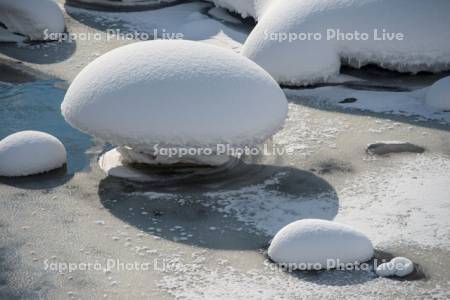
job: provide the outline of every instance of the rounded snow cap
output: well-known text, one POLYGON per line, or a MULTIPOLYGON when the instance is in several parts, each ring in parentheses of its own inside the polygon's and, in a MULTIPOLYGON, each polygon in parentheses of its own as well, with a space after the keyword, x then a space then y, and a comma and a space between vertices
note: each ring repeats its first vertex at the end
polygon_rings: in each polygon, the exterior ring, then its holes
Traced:
POLYGON ((23 131, 8 136, 0 141, 0 176, 6 176, 11 177, 32 175, 47 172, 61 167, 66 163, 67 157, 66 151, 64 145, 55 137, 46 133, 35 131, 23 131))
POLYGON ((450 75, 438 81, 431 86, 428 90, 426 97, 426 101, 427 105, 440 110, 445 111, 450 111, 450 75))
POLYGON ((290 224, 281 229, 274 237, 268 250, 269 257, 275 262, 285 264, 295 264, 297 268, 303 270, 326 269, 332 269, 337 267, 341 264, 345 264, 368 261, 372 258, 374 251, 371 241, 364 234, 345 225, 330 221, 311 219, 304 219, 290 224))
POLYGON ((42 0, 38 1, 34 0, 0 0, 0 20, 5 26, 7 31, 11 33, 11 41, 19 40, 16 38, 12 38, 13 35, 20 34, 19 37, 24 36, 30 40, 52 40, 57 38, 52 37, 64 32, 65 26, 64 15, 57 3, 51 0, 42 0))
POLYGON ((95 60, 80 72, 71 85, 67 92, 61 108, 66 121, 80 130, 117 146, 125 145, 146 150, 154 145, 177 146, 207 146, 220 144, 247 145, 259 143, 269 138, 283 126, 287 113, 287 103, 284 93, 270 75, 255 63, 240 55, 222 48, 198 42, 175 40, 160 40, 134 43, 111 51, 95 60))

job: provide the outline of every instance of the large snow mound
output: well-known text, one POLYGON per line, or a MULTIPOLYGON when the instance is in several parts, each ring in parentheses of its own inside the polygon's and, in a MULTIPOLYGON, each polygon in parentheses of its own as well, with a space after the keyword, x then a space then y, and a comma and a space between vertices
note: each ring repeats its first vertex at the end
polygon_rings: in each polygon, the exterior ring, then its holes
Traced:
POLYGON ((64 145, 55 137, 46 133, 35 131, 23 131, 8 136, 0 141, 0 176, 6 176, 11 177, 32 175, 46 172, 61 167, 66 163, 67 155, 64 145))
MULTIPOLYGON (((63 14, 60 8, 54 1, 48 0, 42 0, 38 1, 34 0, 0 0, 0 23, 4 24, 10 33, 24 36, 30 40, 42 40, 51 39, 52 35, 58 34, 63 32, 65 28, 65 23, 63 14)), ((0 36, 0 41, 16 41, 18 40, 4 34, 0 36)))
POLYGON ((118 48, 98 58, 81 71, 69 87, 62 105, 62 112, 66 120, 73 126, 89 134, 118 146, 126 145, 136 149, 153 149, 154 145, 177 146, 208 146, 220 144, 243 145, 257 144, 269 138, 283 126, 287 113, 287 102, 284 94, 275 81, 260 67, 246 58, 229 50, 198 42, 175 40, 159 40, 137 43, 118 48))
POLYGON ((369 261, 373 255, 373 247, 371 241, 363 234, 345 225, 329 221, 313 219, 304 219, 290 224, 281 229, 275 236, 270 245, 268 252, 269 257, 274 261, 281 264, 293 264, 302 269, 324 269, 335 268, 337 264, 343 264, 369 261))
POLYGON ((279 0, 208 0, 212 2, 217 6, 225 8, 233 12, 240 14, 243 18, 250 17, 254 18, 256 20, 260 19, 260 18, 269 6, 269 5, 279 0))
POLYGON ((432 107, 442 111, 450 111, 450 76, 442 79, 433 84, 428 90, 426 96, 426 104, 432 107))
POLYGON ((330 77, 339 73, 341 62, 356 67, 372 63, 388 69, 404 72, 430 71, 435 72, 450 69, 450 0, 432 0, 428 1, 416 0, 366 0, 362 1, 344 0, 303 0, 301 1, 280 1, 272 4, 250 35, 243 47, 243 54, 256 62, 264 68, 280 83, 290 85, 304 85, 326 81, 330 77))

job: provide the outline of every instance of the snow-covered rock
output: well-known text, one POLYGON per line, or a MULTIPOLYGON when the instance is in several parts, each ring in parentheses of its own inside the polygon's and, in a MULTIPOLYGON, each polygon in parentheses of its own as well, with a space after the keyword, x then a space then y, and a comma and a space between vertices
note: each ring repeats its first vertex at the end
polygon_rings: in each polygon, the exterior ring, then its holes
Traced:
POLYGON ((67 92, 61 108, 65 119, 73 126, 91 135, 115 145, 153 151, 155 145, 189 147, 208 146, 220 144, 243 145, 257 144, 269 138, 283 126, 287 111, 287 102, 284 94, 275 81, 260 67, 248 59, 229 50, 198 42, 175 40, 159 40, 131 44, 111 51, 92 62, 75 78, 67 92))
POLYGON ((439 110, 444 111, 450 111, 450 76, 442 79, 433 84, 428 90, 426 96, 426 101, 427 105, 439 110))
POLYGON ((395 276, 400 277, 404 277, 410 274, 414 271, 414 264, 410 259, 403 257, 396 257, 389 262, 381 264, 377 267, 376 272, 378 276, 385 277, 390 277, 395 276))
POLYGON ((325 269, 334 268, 340 264, 348 264, 367 261, 372 258, 374 251, 371 241, 362 233, 348 226, 334 222, 322 220, 310 219, 304 219, 290 224, 281 229, 275 236, 270 245, 268 252, 269 257, 274 261, 281 264, 292 264, 296 265, 298 269, 325 269))
POLYGON ((233 12, 240 14, 243 18, 250 17, 254 18, 256 20, 260 19, 268 7, 273 3, 279 0, 208 0, 212 2, 217 6, 225 8, 233 12))
POLYGON ((35 131, 23 131, 11 135, 0 141, 0 176, 6 176, 11 177, 32 175, 46 172, 61 167, 66 163, 67 155, 64 145, 55 137, 46 133, 35 131))
POLYGON ((63 13, 57 4, 51 0, 0 0, 0 23, 4 25, 6 29, 12 35, 7 35, 6 33, 0 34, 0 41, 19 41, 21 36, 25 36, 29 40, 48 40, 57 34, 62 33, 65 28, 65 23, 63 13))
POLYGON ((291 85, 303 85, 322 82, 339 73, 341 61, 357 68, 370 62, 389 69, 405 72, 429 71, 434 72, 450 69, 450 16, 450 0, 432 0, 428 1, 416 0, 366 0, 362 1, 346 0, 303 0, 301 1, 278 1, 271 5, 250 35, 243 48, 243 54, 256 62, 268 71, 279 83, 291 85))

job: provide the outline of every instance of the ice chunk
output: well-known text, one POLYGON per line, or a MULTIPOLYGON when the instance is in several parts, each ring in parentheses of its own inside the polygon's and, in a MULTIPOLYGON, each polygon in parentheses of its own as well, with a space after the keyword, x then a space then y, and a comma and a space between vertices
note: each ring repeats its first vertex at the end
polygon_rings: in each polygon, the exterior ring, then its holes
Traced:
POLYGON ((368 237, 354 229, 348 226, 329 221, 312 219, 306 219, 294 222, 281 229, 275 236, 269 248, 268 253, 271 259, 277 263, 295 265, 300 269, 325 269, 334 268, 340 264, 347 264, 363 262, 370 260, 374 253, 372 244, 368 237))
POLYGON ((62 33, 65 28, 65 23, 63 14, 60 8, 54 1, 48 0, 42 0, 38 1, 34 0, 0 0, 0 23, 2 23, 11 34, 18 36, 19 38, 15 39, 5 34, 0 34, 0 41, 16 41, 20 40, 20 36, 24 36, 30 40, 48 40, 57 39, 57 34, 62 33))
POLYGON ((351 0, 305 0, 303 1, 277 1, 270 6, 248 38, 243 48, 243 54, 256 62, 264 68, 280 83, 288 85, 304 85, 322 82, 339 73, 342 61, 350 66, 359 67, 371 63, 396 71, 415 73, 421 71, 439 72, 450 68, 450 21, 449 15, 450 2, 446 0, 400 0, 396 1, 384 0, 355 1, 351 0))
POLYGON ((67 155, 64 145, 55 137, 46 133, 35 131, 23 131, 11 135, 0 141, 0 176, 6 176, 11 177, 32 175, 42 173, 61 167, 66 163, 67 155))

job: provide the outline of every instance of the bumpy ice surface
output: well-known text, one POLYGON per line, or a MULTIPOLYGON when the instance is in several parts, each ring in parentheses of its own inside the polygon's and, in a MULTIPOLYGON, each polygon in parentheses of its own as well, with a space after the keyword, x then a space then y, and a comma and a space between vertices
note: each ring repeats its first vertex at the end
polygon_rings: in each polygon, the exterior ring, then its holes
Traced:
POLYGON ((46 172, 63 166, 66 162, 67 157, 64 145, 55 137, 46 133, 35 131, 23 131, 11 135, 0 141, 0 176, 6 176, 11 177, 32 175, 46 172))
POLYGON ((46 29, 48 35, 52 34, 63 33, 65 26, 64 17, 62 11, 54 1, 48 0, 2 0, 0 3, 0 22, 6 26, 6 29, 0 27, 0 41, 19 41, 24 39, 35 40, 42 40, 46 39, 46 29))
POLYGON ((341 62, 357 67, 370 63, 376 64, 389 69, 405 72, 431 71, 436 72, 450 68, 450 19, 448 13, 450 9, 450 2, 445 0, 422 1, 418 0, 401 0, 397 1, 377 0, 352 1, 348 0, 305 0, 303 1, 279 1, 270 6, 244 45, 243 54, 261 65, 280 83, 292 85, 303 85, 325 81, 339 72, 341 62), (404 35, 404 40, 390 40, 382 35, 384 29, 390 33, 400 33, 404 35), (366 40, 356 40, 355 31, 368 34, 366 40), (281 41, 283 34, 295 34, 297 39, 281 41), (320 34, 321 38, 301 37, 298 33, 309 34, 320 34), (346 38, 336 34, 338 29, 343 33, 351 33, 355 37, 346 38))
POLYGON ((298 267, 313 269, 315 264, 319 265, 323 268, 329 268, 333 265, 328 264, 331 260, 335 263, 347 263, 364 262, 371 259, 373 255, 373 247, 371 241, 363 234, 347 226, 337 223, 323 220, 309 219, 304 219, 290 224, 281 229, 275 236, 269 248, 268 253, 271 258, 276 262, 281 263, 291 263, 298 264, 298 267))
POLYGON ((135 148, 145 149, 154 145, 189 146, 206 146, 220 144, 247 145, 261 142, 270 137, 282 127, 287 113, 287 101, 282 91, 274 80, 260 67, 244 57, 225 49, 201 43, 186 41, 169 41, 165 40, 136 43, 116 49, 97 59, 80 72, 71 85, 62 104, 62 112, 66 120, 73 126, 83 131, 115 145, 127 145, 135 148))

